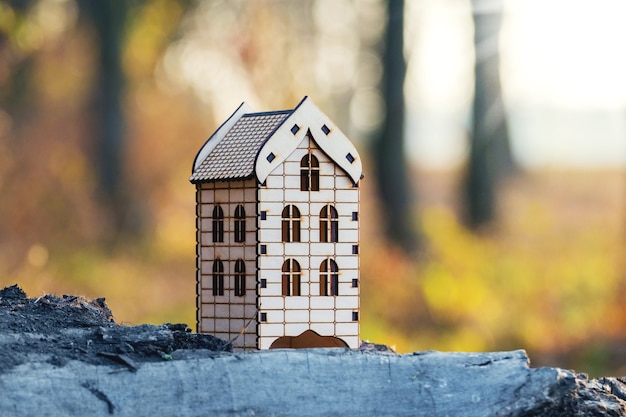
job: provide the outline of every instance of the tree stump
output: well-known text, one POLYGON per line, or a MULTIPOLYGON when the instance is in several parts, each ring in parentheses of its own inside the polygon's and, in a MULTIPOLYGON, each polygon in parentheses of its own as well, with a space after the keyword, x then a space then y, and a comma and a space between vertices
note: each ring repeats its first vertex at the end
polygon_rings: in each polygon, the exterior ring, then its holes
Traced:
POLYGON ((345 348, 283 349, 242 353, 230 352, 228 343, 212 337, 189 332, 185 325, 143 326, 120 326, 114 323, 103 299, 88 301, 75 296, 28 298, 15 286, 0 291, 0 415, 7 416, 224 416, 325 416, 348 415, 397 416, 464 416, 471 417, 504 416, 626 416, 626 385, 618 378, 589 379, 570 371, 554 368, 532 368, 524 351, 485 353, 456 353, 422 352, 400 355, 370 344, 357 351, 345 348))

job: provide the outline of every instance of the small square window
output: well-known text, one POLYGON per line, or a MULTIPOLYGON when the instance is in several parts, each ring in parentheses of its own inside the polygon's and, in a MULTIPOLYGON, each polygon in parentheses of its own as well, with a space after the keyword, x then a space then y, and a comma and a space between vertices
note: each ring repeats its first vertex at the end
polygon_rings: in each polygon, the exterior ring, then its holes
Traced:
POLYGON ((267 249, 266 245, 261 245, 260 248, 260 252, 261 254, 265 254, 267 253, 267 249))
MULTIPOLYGON (((260 313, 260 321, 263 322, 267 322, 267 313, 260 313)), ((354 316, 354 313, 353 314, 354 316)))
POLYGON ((275 158, 275 154, 273 152, 269 152, 271 153, 266 157, 267 161, 271 163, 275 158))
POLYGON ((321 129, 325 135, 328 135, 330 132, 330 128, 326 125, 324 124, 321 128, 321 129))
POLYGON ((350 153, 349 153, 346 155, 346 159, 351 163, 353 163, 355 160, 354 156, 350 153))
POLYGON ((358 245, 352 245, 352 254, 358 254, 359 252, 359 250, 358 245))
POLYGON ((355 311, 353 311, 352 314, 352 321, 358 321, 359 319, 359 313, 355 311))
POLYGON ((354 288, 358 288, 358 279, 352 279, 352 287, 354 288))
POLYGON ((260 214, 260 219, 262 220, 266 220, 266 211, 261 211, 260 214))
POLYGON ((300 129, 300 127, 296 124, 294 124, 291 129, 292 134, 295 135, 300 129))
POLYGON ((358 221, 358 212, 352 212, 352 221, 358 221))
POLYGON ((266 288, 267 284, 267 280, 265 279, 261 279, 260 282, 260 287, 262 288, 266 288))

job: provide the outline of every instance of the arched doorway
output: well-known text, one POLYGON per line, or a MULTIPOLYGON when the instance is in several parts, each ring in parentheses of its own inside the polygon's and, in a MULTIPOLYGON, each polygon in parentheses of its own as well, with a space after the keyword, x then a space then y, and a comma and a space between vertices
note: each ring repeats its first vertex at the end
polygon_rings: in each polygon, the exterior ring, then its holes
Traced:
POLYGON ((340 338, 332 336, 322 336, 312 330, 307 330, 297 336, 284 336, 277 339, 271 344, 270 349, 289 348, 295 349, 310 348, 329 348, 333 347, 348 348, 349 346, 340 338))

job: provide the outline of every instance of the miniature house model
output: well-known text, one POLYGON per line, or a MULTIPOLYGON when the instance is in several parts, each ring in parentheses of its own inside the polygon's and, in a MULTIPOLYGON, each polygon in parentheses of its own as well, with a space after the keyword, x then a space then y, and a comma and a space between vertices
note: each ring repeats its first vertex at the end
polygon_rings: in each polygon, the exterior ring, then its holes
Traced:
POLYGON ((255 113, 244 102, 203 145, 195 159, 190 180, 196 186, 197 216, 197 324, 199 333, 209 333, 231 342, 236 349, 263 349, 280 347, 329 346, 359 347, 359 182, 362 177, 362 163, 350 140, 306 97, 292 110, 255 113))

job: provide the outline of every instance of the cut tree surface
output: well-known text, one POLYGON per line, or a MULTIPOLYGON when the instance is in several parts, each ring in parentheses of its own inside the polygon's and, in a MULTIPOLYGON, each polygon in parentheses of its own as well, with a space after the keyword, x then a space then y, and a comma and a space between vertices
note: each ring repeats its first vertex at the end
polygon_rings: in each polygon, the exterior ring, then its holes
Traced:
POLYGON ((186 332, 183 325, 126 327, 115 324, 103 300, 88 301, 77 297, 44 297, 29 300, 17 286, 0 291, 0 352, 0 415, 36 416, 221 416, 324 416, 347 415, 399 416, 626 416, 626 386, 617 378, 588 379, 570 371, 553 368, 530 368, 524 351, 485 353, 452 353, 426 352, 403 355, 380 351, 370 344, 363 350, 335 349, 276 350, 245 353, 227 352, 228 344, 213 337, 186 332))
POLYGON ((212 336, 193 333, 183 324, 124 326, 114 323, 112 312, 107 307, 103 298, 88 300, 81 297, 65 295, 61 297, 47 295, 34 299, 28 297, 17 285, 0 289, 0 373, 4 373, 16 366, 28 362, 48 362, 58 367, 70 360, 78 360, 96 365, 120 364, 130 368, 135 368, 137 363, 153 361, 161 361, 177 349, 204 349, 222 351, 233 350, 227 342, 212 336))

